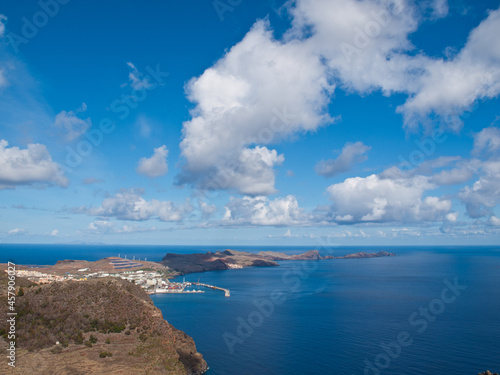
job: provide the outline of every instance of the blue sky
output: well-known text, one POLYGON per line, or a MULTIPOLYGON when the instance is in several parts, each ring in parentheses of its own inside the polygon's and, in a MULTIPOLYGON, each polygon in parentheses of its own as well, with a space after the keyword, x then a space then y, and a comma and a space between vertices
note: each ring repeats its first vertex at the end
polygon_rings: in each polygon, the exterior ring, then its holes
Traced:
POLYGON ((498 244, 500 235, 500 132, 498 116, 500 85, 500 13, 498 1, 393 0, 201 1, 164 2, 44 0, 25 4, 5 3, 0 10, 0 241, 7 243, 62 243, 295 245, 313 245, 325 242, 344 245, 498 244))

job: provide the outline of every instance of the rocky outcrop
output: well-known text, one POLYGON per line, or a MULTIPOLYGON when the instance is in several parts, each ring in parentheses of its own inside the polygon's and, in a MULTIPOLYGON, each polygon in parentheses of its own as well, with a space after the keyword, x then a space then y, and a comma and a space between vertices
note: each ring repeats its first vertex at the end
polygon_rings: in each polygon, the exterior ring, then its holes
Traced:
MULTIPOLYGON (((9 373, 16 374, 138 374, 201 375, 207 370, 207 365, 201 354, 197 352, 193 339, 164 320, 162 314, 141 287, 117 278, 102 278, 78 282, 73 281, 62 282, 24 288, 24 294, 16 298, 17 325, 17 366, 9 373)), ((0 313, 6 316, 6 301, 1 301, 0 313)), ((0 333, 5 334, 7 328, 4 320, 0 324, 0 333)), ((0 349, 4 350, 8 346, 4 340, 0 340, 0 349)))
POLYGON ((380 251, 377 253, 370 253, 360 252, 339 257, 328 257, 328 259, 352 259, 369 258, 380 257, 395 256, 395 254, 384 251, 380 251))

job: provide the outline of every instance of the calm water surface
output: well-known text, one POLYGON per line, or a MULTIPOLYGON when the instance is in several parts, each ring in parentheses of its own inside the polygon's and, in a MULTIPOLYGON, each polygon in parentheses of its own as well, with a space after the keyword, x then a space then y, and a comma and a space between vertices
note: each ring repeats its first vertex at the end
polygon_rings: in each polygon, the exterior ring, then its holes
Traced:
POLYGON ((487 369, 500 372, 500 248, 432 248, 408 249, 398 248, 398 257, 311 262, 281 262, 281 268, 258 268, 187 275, 186 280, 203 282, 231 289, 231 297, 225 299, 222 292, 212 291, 197 295, 157 295, 152 298, 168 321, 193 337, 210 366, 209 375, 260 374, 416 374, 476 374, 487 369), (446 292, 445 299, 451 303, 443 303, 441 296, 447 279, 454 285, 455 279, 459 286, 467 286, 458 296, 446 292), (272 314, 269 300, 280 295, 284 301, 274 304, 272 314), (406 345, 399 351, 395 345, 399 334, 406 345), (392 348, 390 358, 383 349, 384 344, 392 348))

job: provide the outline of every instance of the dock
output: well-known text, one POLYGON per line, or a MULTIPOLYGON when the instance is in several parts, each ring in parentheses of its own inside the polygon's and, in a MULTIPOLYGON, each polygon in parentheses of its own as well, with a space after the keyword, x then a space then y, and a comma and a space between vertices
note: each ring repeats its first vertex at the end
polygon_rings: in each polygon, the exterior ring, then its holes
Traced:
POLYGON ((163 289, 158 288, 152 291, 148 291, 147 293, 151 295, 152 294, 190 294, 205 293, 205 291, 197 290, 189 290, 179 289, 175 290, 163 289))
POLYGON ((219 290, 224 291, 225 295, 225 297, 230 297, 230 293, 229 289, 226 289, 222 288, 207 284, 196 282, 192 282, 191 284, 208 288, 216 290, 219 290))

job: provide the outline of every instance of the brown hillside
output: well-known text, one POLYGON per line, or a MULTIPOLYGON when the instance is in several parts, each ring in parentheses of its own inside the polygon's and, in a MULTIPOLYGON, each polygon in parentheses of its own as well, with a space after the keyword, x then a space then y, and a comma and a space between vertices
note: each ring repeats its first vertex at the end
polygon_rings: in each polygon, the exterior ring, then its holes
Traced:
MULTIPOLYGON (((24 288, 24 296, 18 296, 16 301, 17 321, 17 361, 15 370, 8 369, 5 360, 0 369, 0 373, 19 374, 185 374, 193 375, 202 374, 207 368, 206 363, 198 352, 192 339, 184 333, 176 329, 163 319, 161 312, 155 307, 147 294, 138 286, 118 278, 103 278, 79 282, 73 281, 24 288)), ((5 316, 7 303, 2 296, 0 313, 5 316)), ((6 322, 0 321, 0 334, 6 335, 6 322)), ((4 351, 7 347, 6 341, 0 339, 0 349, 4 351)))

